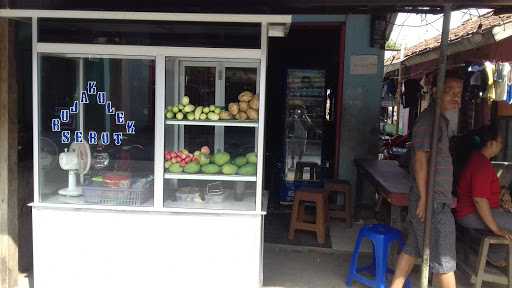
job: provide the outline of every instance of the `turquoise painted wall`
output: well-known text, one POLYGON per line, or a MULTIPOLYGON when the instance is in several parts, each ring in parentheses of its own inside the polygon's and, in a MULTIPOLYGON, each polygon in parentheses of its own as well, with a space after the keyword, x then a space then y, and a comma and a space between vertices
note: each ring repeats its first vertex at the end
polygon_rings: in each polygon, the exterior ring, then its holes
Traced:
POLYGON ((342 121, 341 147, 339 173, 339 177, 348 180, 355 180, 355 169, 353 163, 354 158, 376 155, 377 151, 377 144, 379 132, 378 127, 378 118, 380 107, 381 84, 383 75, 384 51, 380 49, 370 47, 370 39, 371 15, 346 15, 346 22, 345 58, 342 121), (350 66, 350 58, 355 55, 376 55, 378 65, 376 74, 368 75, 351 75, 350 66))

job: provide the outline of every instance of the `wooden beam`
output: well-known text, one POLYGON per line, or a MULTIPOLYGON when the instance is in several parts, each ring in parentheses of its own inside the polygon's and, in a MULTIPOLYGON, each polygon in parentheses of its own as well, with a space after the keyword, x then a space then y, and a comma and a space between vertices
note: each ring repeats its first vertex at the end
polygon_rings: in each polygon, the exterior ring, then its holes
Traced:
POLYGON ((14 42, 14 27, 12 21, 4 19, 0 19, 0 288, 14 288, 17 286, 18 272, 18 199, 17 176, 17 95, 15 79, 14 42))

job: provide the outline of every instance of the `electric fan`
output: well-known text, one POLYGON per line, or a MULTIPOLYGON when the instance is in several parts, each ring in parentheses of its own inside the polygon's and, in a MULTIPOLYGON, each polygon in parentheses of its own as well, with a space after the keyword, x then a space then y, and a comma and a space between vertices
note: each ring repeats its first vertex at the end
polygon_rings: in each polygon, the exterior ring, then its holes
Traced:
POLYGON ((59 155, 59 163, 62 169, 68 171, 68 187, 59 190, 58 193, 65 196, 82 196, 82 190, 80 186, 77 186, 77 176, 81 176, 86 174, 90 168, 91 162, 91 154, 89 146, 87 143, 74 143, 70 145, 69 150, 67 149, 59 155))

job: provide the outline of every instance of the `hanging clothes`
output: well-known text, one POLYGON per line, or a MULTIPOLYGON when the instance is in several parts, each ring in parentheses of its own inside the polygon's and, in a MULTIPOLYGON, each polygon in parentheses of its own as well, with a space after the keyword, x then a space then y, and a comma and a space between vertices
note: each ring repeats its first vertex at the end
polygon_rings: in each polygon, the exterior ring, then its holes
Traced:
POLYGON ((496 65, 496 69, 494 85, 495 91, 495 100, 498 101, 505 101, 507 98, 508 81, 509 75, 511 68, 509 64, 507 63, 497 63, 496 65))
POLYGON ((409 79, 404 82, 404 89, 402 95, 402 103, 404 108, 417 107, 419 103, 421 96, 421 90, 422 92, 423 88, 421 85, 419 80, 413 79, 409 79))
POLYGON ((485 96, 489 101, 493 101, 496 97, 495 92, 494 85, 495 65, 492 63, 488 61, 484 63, 486 76, 487 76, 487 87, 485 96))

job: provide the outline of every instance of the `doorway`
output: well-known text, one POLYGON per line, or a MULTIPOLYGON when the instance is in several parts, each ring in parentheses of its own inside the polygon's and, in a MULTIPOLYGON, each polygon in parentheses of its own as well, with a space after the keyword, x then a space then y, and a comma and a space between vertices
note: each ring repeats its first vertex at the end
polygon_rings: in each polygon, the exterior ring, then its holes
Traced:
POLYGON ((338 128, 340 103, 342 98, 340 69, 343 65, 344 45, 344 23, 321 23, 309 24, 295 23, 290 29, 288 36, 283 38, 269 38, 269 54, 267 78, 267 90, 266 137, 265 187, 269 192, 269 212, 265 221, 265 241, 269 243, 311 246, 330 247, 330 240, 322 245, 318 244, 313 234, 305 233, 291 242, 287 237, 292 202, 295 190, 304 185, 321 186, 323 180, 334 177, 337 165, 337 154, 340 132, 338 128))

